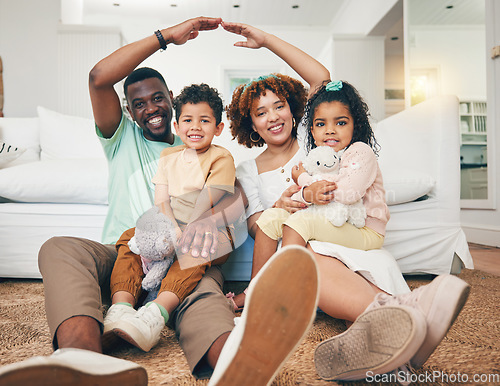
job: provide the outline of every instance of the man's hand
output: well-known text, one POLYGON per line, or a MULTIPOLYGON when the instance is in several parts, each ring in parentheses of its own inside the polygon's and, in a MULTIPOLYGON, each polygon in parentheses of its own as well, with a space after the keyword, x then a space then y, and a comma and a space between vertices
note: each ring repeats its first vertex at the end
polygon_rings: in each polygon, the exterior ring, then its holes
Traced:
POLYGON ((165 30, 165 38, 168 43, 173 43, 177 45, 181 45, 197 37, 200 31, 204 31, 217 29, 222 21, 222 18, 200 17, 190 19, 174 26, 170 27, 165 30))
POLYGON ((273 207, 280 208, 284 209, 290 213, 294 213, 298 211, 307 207, 304 203, 297 201, 292 200, 291 197, 292 195, 300 190, 300 187, 296 185, 292 185, 285 190, 282 194, 280 198, 276 201, 273 207))
POLYGON ((324 205, 330 202, 334 199, 334 191, 337 187, 336 183, 323 180, 315 182, 303 189, 303 196, 306 201, 318 205, 324 205))
POLYGON ((180 249, 183 254, 187 253, 191 248, 191 255, 194 257, 200 257, 207 258, 217 252, 218 242, 218 230, 215 221, 209 217, 207 218, 199 219, 187 225, 179 242, 180 249))

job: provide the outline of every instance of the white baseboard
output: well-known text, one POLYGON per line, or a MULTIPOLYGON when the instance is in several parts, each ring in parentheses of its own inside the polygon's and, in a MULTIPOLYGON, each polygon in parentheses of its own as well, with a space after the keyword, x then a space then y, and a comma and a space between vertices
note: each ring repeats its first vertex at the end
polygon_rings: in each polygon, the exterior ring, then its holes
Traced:
POLYGON ((480 225, 462 224, 462 228, 466 236, 467 241, 473 243, 490 246, 500 247, 500 228, 496 227, 487 227, 480 225))

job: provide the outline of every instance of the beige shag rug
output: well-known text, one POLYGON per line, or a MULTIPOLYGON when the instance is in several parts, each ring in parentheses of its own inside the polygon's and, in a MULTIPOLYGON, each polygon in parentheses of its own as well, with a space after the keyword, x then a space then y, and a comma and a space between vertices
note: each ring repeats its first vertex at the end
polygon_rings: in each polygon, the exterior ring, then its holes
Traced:
MULTIPOLYGON (((500 277, 476 270, 465 270, 458 276, 473 286, 467 303, 452 328, 422 369, 417 370, 409 379, 419 384, 457 384, 466 380, 470 383, 493 384, 500 384, 500 277)), ((33 280, 5 280, 0 282, 0 366, 26 359, 35 355, 50 355, 52 351, 49 334, 45 319, 43 285, 41 281, 33 280)), ((148 373, 150 385, 205 385, 207 380, 195 380, 190 373, 182 351, 177 342, 173 331, 166 328, 159 344, 147 354, 125 343, 121 343, 111 351, 110 355, 134 361, 145 367, 148 373)), ((335 383, 321 380, 316 374, 313 362, 314 350, 318 343, 345 330, 345 326, 343 322, 320 313, 307 337, 290 359, 275 380, 273 385, 334 385, 335 383)), ((407 277, 408 283, 412 289, 430 282, 431 276, 414 277, 407 277)), ((228 290, 241 285, 241 283, 228 283, 228 290)), ((368 383, 364 381, 357 384, 368 383)))

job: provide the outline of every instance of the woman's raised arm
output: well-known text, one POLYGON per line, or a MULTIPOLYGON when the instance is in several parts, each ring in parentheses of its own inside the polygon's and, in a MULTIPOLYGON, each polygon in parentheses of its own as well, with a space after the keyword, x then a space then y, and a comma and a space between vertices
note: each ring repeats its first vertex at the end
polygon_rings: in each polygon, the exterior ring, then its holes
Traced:
POLYGON ((310 93, 313 93, 319 85, 326 81, 330 80, 330 74, 327 68, 318 61, 303 51, 289 43, 273 35, 249 25, 241 23, 224 22, 220 23, 225 30, 245 37, 246 41, 235 42, 235 46, 255 49, 263 47, 268 49, 285 61, 291 67, 310 85, 310 93))

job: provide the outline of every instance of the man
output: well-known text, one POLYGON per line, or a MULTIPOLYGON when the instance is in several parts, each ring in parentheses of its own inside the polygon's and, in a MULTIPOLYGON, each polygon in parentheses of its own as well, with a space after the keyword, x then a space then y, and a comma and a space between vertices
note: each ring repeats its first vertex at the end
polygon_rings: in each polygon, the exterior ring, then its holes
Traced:
MULTIPOLYGON (((103 355, 102 329, 104 306, 110 276, 117 253, 115 244, 123 231, 135 226, 136 218, 153 205, 153 189, 151 179, 156 171, 161 150, 182 143, 171 131, 172 96, 162 76, 155 70, 144 68, 133 71, 141 62, 160 49, 166 49, 168 44, 181 45, 198 36, 199 32, 216 29, 221 22, 220 18, 199 17, 162 30, 146 38, 122 47, 95 65, 89 75, 89 89, 97 132, 109 161, 109 209, 103 233, 103 244, 89 240, 66 237, 55 237, 44 243, 39 254, 39 265, 44 281, 47 317, 55 353, 47 357, 37 357, 0 369, 0 384, 38 384, 41 379, 47 384, 106 384, 147 384, 147 375, 145 369, 131 362, 103 355), (124 113, 114 85, 126 78, 124 89, 132 122, 124 113)), ((264 341, 271 341, 255 331, 255 325, 265 326, 272 331, 285 331, 286 335, 272 334, 274 338, 280 339, 281 351, 275 355, 271 355, 262 372, 267 380, 272 379, 304 335, 314 318, 317 301, 317 268, 312 255, 304 249, 292 249, 269 261, 274 268, 265 272, 263 278, 252 287, 258 289, 254 295, 249 294, 248 311, 236 337, 235 348, 239 347, 243 332, 264 337, 264 341), (297 286, 291 292, 286 285, 282 295, 274 294, 280 310, 292 305, 285 319, 276 318, 275 312, 268 310, 268 299, 284 276, 292 277, 294 271, 298 282, 311 281, 310 291, 305 292, 297 286), (285 274, 289 254, 297 260, 291 271, 285 274), (291 317, 301 311, 301 318, 291 317), (287 329, 292 324, 296 327, 287 329)), ((232 307, 222 291, 223 277, 219 266, 209 268, 195 290, 177 308, 172 317, 177 336, 194 377, 208 377, 215 366, 222 348, 234 326, 232 307)), ((190 225, 187 230, 188 237, 183 237, 194 252, 193 256, 202 254, 215 247, 206 235, 214 232, 217 225, 209 215, 190 225)), ((267 347, 262 347, 263 341, 246 337, 240 357, 267 347)), ((219 204, 230 212, 227 200, 219 204)), ((227 361, 233 361, 231 353, 227 361)))

